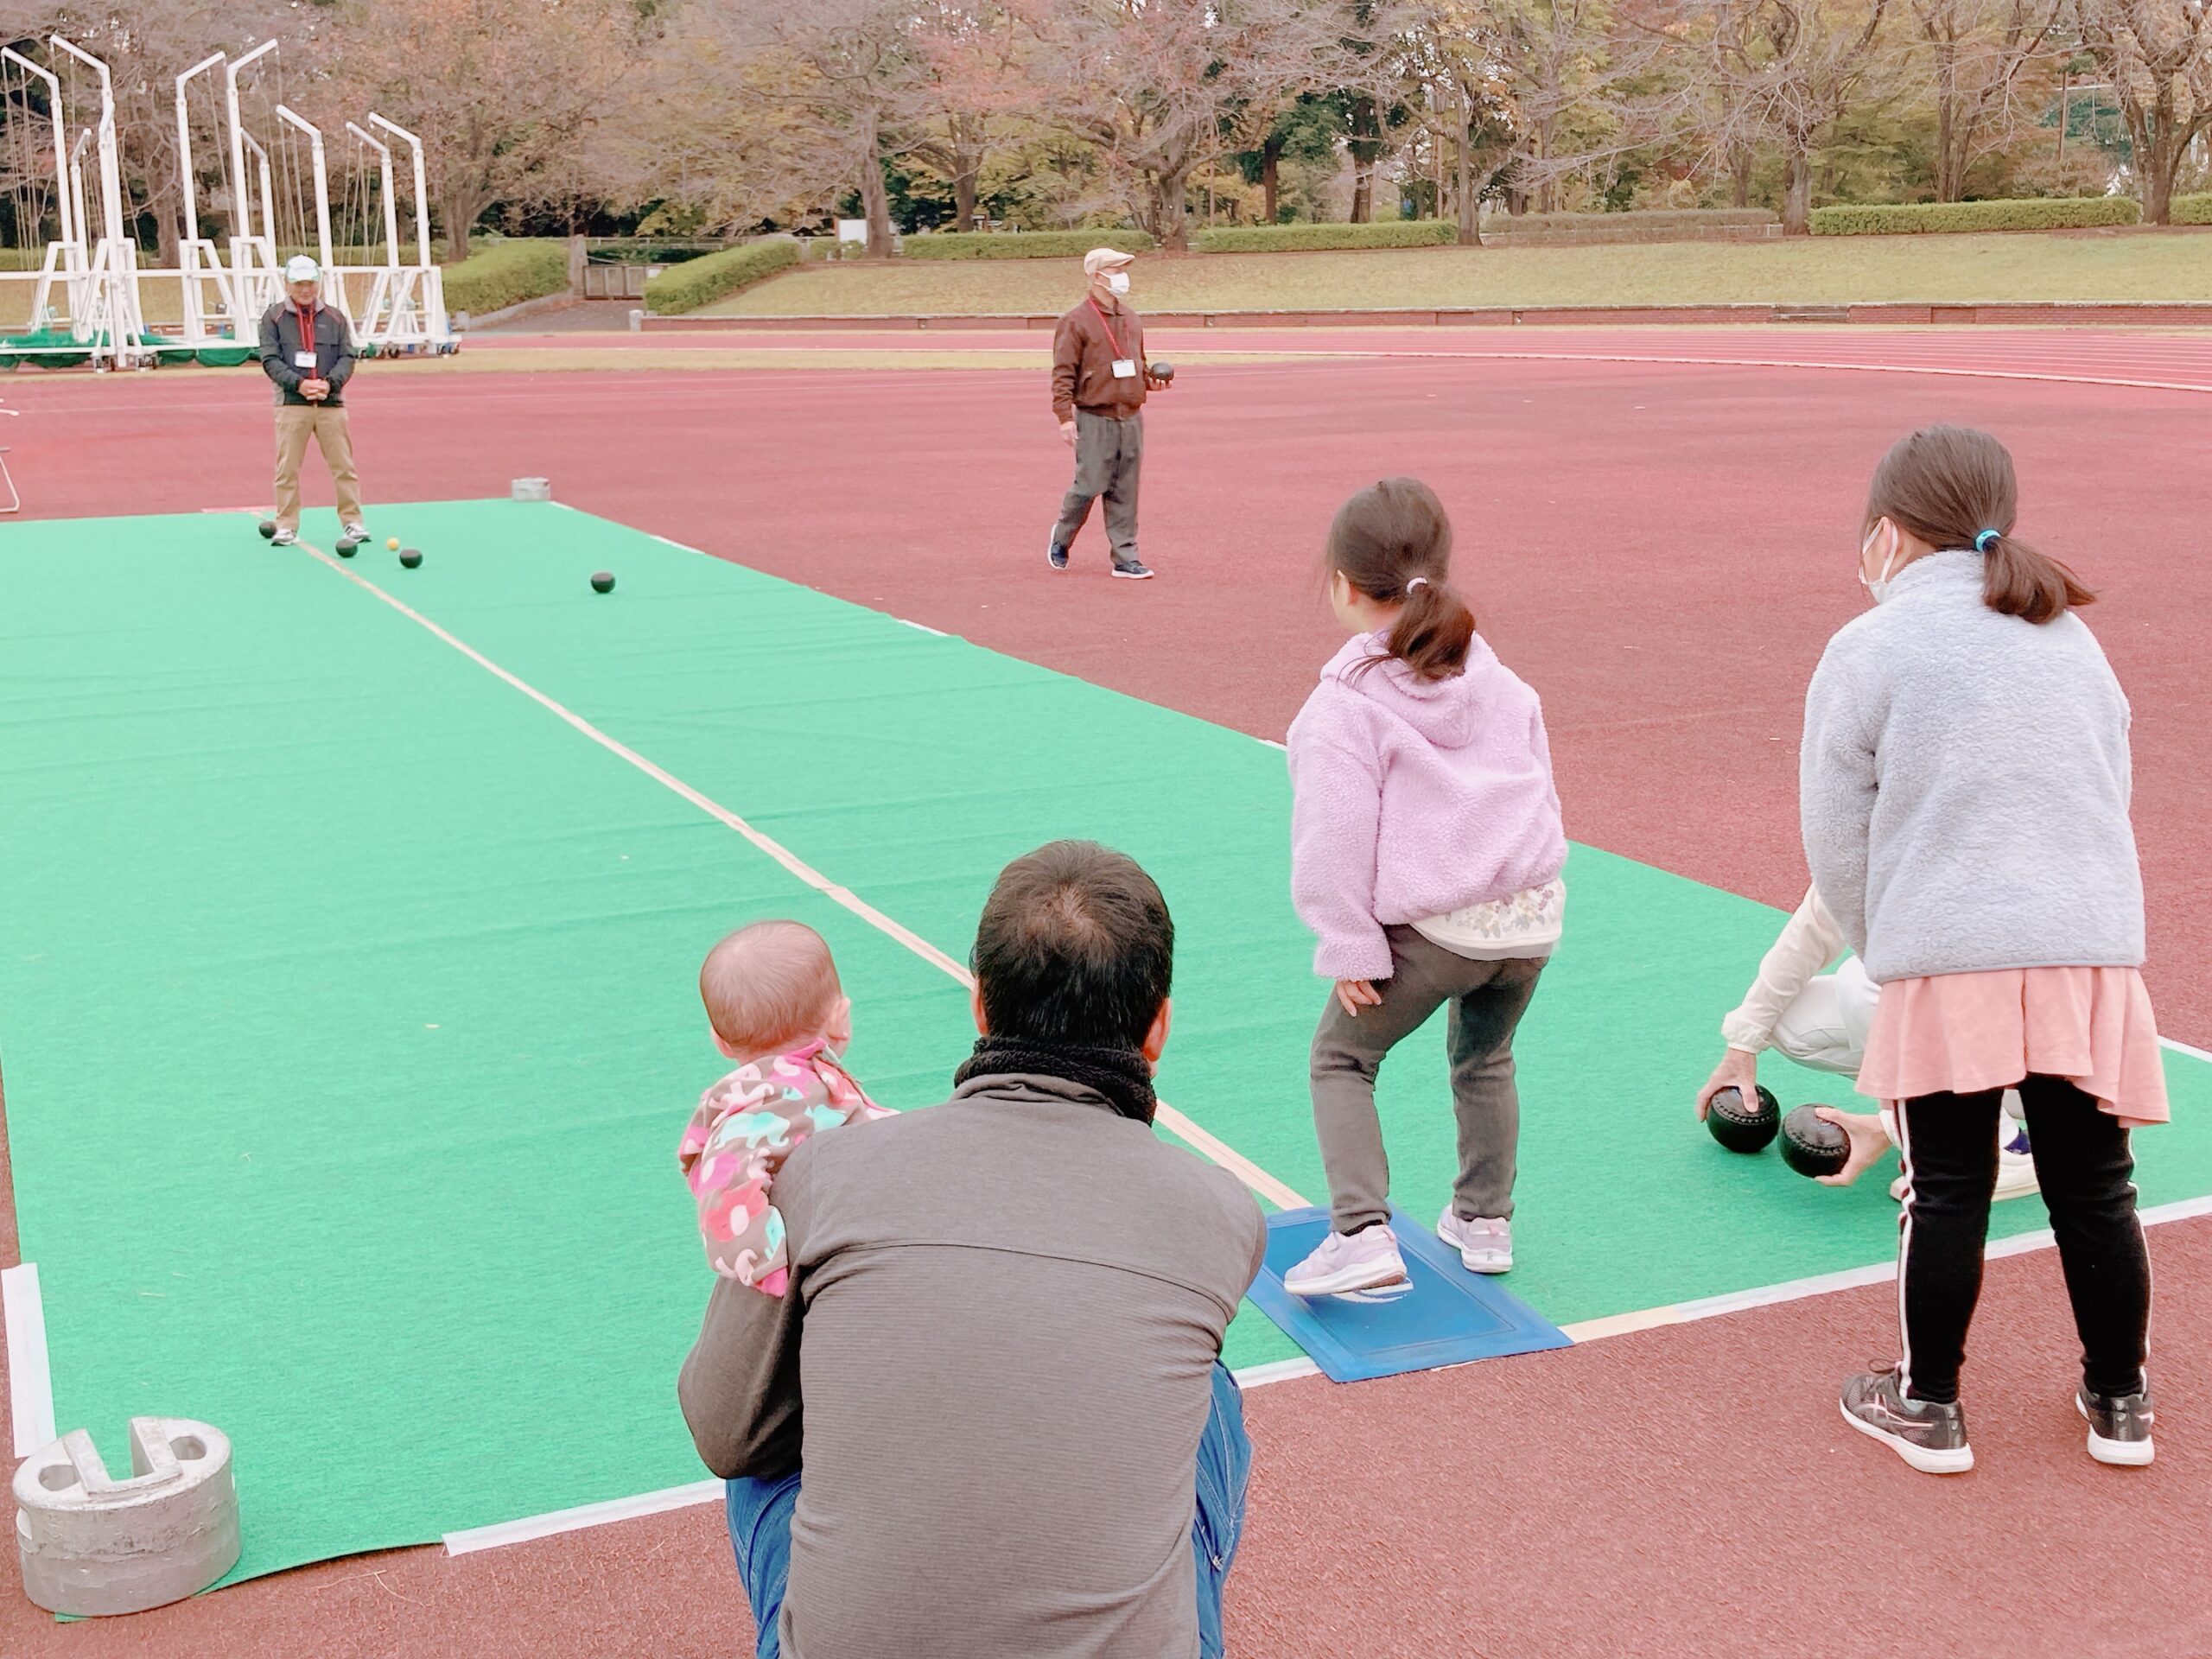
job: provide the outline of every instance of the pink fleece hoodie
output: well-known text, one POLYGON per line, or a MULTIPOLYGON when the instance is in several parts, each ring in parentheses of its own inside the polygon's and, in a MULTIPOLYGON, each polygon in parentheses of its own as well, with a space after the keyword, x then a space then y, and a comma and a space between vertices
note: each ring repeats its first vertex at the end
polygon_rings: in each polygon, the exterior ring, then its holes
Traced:
POLYGON ((1534 690, 1503 665, 1478 634, 1471 641, 1464 674, 1423 683, 1402 662, 1388 658, 1354 677, 1355 666, 1383 650, 1382 634, 1352 638, 1329 663, 1288 733, 1288 762, 1294 789, 1292 897, 1300 917, 1319 937, 1314 969, 1328 979, 1388 979, 1393 963, 1383 927, 1433 917, 1544 884, 1560 874, 1567 853, 1539 700, 1534 690))

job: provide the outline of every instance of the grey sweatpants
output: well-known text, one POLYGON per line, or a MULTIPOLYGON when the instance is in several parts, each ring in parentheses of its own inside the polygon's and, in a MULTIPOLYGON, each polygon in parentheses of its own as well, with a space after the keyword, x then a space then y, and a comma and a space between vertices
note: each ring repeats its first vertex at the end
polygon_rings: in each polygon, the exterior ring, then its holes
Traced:
POLYGON ((1077 410, 1076 470, 1051 537, 1054 544, 1069 548, 1088 518, 1093 499, 1102 495, 1105 498, 1105 524, 1115 563, 1124 563, 1137 560, 1137 507, 1143 432, 1141 413, 1122 421, 1080 409, 1077 410))
POLYGON ((1376 1082, 1384 1055, 1448 1003, 1447 1049, 1458 1130, 1459 1171, 1452 1203, 1461 1218, 1511 1217, 1518 1128, 1518 1103, 1511 1041, 1545 964, 1541 958, 1472 961, 1433 944, 1408 925, 1387 928, 1393 959, 1393 977, 1376 985, 1382 1003, 1350 1017, 1332 992, 1312 1047, 1310 1076, 1315 1124, 1331 1192, 1333 1230, 1346 1234, 1389 1218, 1389 1166, 1375 1102, 1376 1082))

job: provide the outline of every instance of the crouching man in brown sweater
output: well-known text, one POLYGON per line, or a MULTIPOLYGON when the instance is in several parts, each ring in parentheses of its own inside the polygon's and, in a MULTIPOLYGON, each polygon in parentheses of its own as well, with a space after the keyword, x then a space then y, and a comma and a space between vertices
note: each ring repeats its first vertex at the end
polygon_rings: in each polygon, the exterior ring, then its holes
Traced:
POLYGON ((1052 383, 1053 411, 1064 440, 1076 450, 1076 473, 1049 540, 1048 561, 1054 570, 1066 570, 1072 541, 1086 520, 1093 500, 1103 494, 1115 577, 1147 580, 1154 574, 1138 556, 1136 543, 1138 492, 1143 437, 1141 410, 1147 391, 1169 384, 1152 378, 1146 360, 1141 318, 1126 303, 1133 255, 1103 246, 1087 253, 1083 264, 1090 286, 1084 300, 1063 315, 1057 324, 1052 383))
POLYGON ((1222 1655, 1221 1597, 1240 1534, 1250 1452, 1236 1384, 1218 1360, 1224 1330, 1263 1257, 1265 1229, 1257 1205, 1232 1175, 1154 1136, 1152 1069, 1167 1039, 1173 926, 1158 887, 1134 861, 1091 842, 1057 842, 1007 867, 984 907, 975 946, 976 1045, 948 1103, 812 1137, 792 1151, 776 1179, 791 1281, 781 1299, 719 1281, 678 1389, 702 1459, 726 1481, 728 1527, 765 1659, 1189 1659, 1222 1655))

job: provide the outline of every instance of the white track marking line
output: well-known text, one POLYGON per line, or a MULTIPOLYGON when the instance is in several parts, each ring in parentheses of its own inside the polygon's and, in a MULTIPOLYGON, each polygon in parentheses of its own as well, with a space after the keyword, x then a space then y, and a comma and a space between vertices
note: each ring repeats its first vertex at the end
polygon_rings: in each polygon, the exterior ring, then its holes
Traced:
POLYGON ((699 550, 657 533, 645 532, 654 540, 677 550, 702 556, 707 556, 699 550))
POLYGON ((1318 1364, 1311 1357, 1300 1357, 1247 1367, 1232 1373, 1242 1389, 1247 1390, 1276 1382, 1323 1375, 1318 1364))
POLYGON ((906 626, 937 638, 950 637, 944 632, 906 619, 895 619, 906 626))
MULTIPOLYGON (((923 958, 971 991, 975 982, 969 970, 934 945, 819 872, 742 818, 471 647, 448 631, 312 544, 302 541, 297 544, 340 575, 378 598, 579 732, 742 836, 795 877, 923 958)), ((1186 1143, 1236 1176, 1253 1190, 1283 1209, 1306 1207, 1307 1199, 1162 1101, 1157 1108, 1156 1121, 1186 1143)))
POLYGON ((51 1390, 51 1378, 41 1295, 35 1263, 27 1262, 0 1271, 0 1316, 3 1316, 10 1382, 10 1406, 15 1459, 22 1459, 57 1438, 51 1390))
POLYGON ((2161 1036, 2158 1039, 2161 1045, 2173 1051, 2212 1065, 2212 1052, 2171 1038, 2161 1036))
POLYGON ((577 1506, 537 1516, 445 1534, 442 1539, 449 1555, 461 1555, 633 1518, 723 1500, 726 1490, 723 1480, 710 1478, 629 1497, 577 1506))
POLYGON ((2212 385, 1986 367, 1967 367, 1885 363, 1827 362, 1763 358, 1723 358, 1654 353, 1647 354, 1562 351, 1455 351, 1435 349, 1390 352, 1346 350, 1305 351, 1286 348, 1268 355, 1281 358, 1354 359, 1369 363, 1395 359, 1489 361, 1587 362, 1621 365, 1650 365, 1907 374, 2107 386, 2212 395, 2212 385))

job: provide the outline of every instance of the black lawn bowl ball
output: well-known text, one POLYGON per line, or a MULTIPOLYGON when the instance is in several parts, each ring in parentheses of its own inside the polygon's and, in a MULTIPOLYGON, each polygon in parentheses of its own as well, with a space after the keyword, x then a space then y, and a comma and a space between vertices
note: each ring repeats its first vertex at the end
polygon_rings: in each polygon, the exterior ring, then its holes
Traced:
POLYGON ((1813 1105, 1800 1105, 1787 1115, 1781 1127, 1781 1151, 1784 1160, 1793 1170, 1809 1178, 1834 1175, 1842 1169, 1849 1156, 1849 1137, 1842 1128, 1818 1116, 1813 1105))
POLYGON ((419 567, 423 562, 423 554, 419 550, 412 548, 403 548, 398 556, 399 563, 404 568, 411 569, 419 567))
POLYGON ((610 592, 615 585, 616 578, 613 573, 606 571, 594 573, 590 578, 590 585, 594 591, 602 594, 610 592))
POLYGON ((259 535, 264 539, 273 539, 277 531, 277 526, 274 519, 264 519, 259 522, 257 527, 259 535))
POLYGON ((1735 1153, 1753 1154, 1762 1151, 1775 1139, 1779 1124, 1778 1101, 1763 1084, 1757 1089, 1758 1105, 1747 1110, 1739 1090, 1732 1087, 1717 1092, 1709 1103, 1707 1122, 1712 1135, 1720 1145, 1735 1153))
POLYGON ((1162 382, 1173 382, 1174 369, 1171 362, 1162 359, 1151 363, 1148 372, 1154 379, 1162 382))
POLYGON ((335 544, 335 550, 339 556, 346 559, 353 558, 360 544, 359 541, 352 537, 341 537, 335 544))

